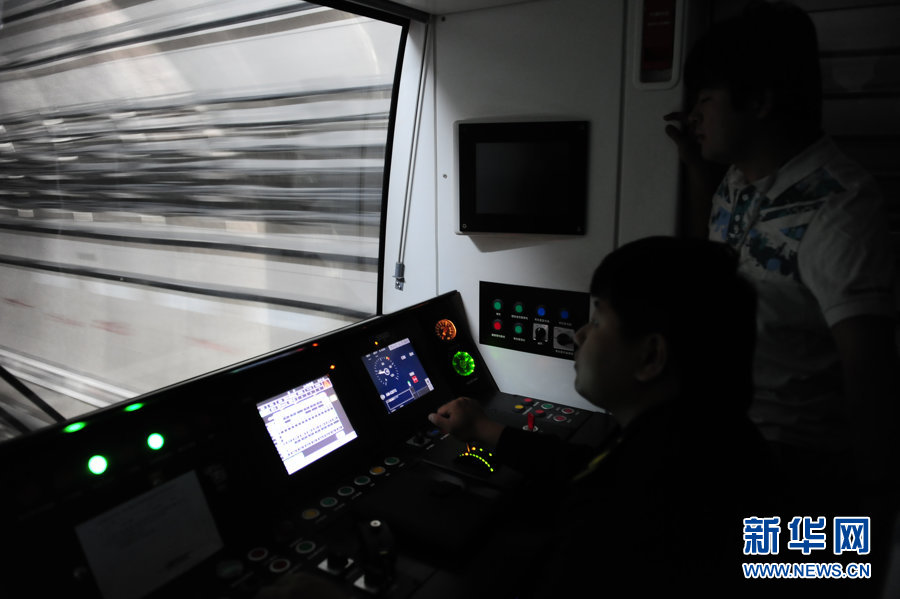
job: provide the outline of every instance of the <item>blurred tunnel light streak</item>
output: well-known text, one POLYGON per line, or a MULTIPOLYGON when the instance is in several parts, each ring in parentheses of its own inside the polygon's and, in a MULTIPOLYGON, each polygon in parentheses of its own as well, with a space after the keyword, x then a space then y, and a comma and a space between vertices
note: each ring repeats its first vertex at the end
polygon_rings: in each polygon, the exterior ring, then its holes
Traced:
POLYGON ((122 4, 106 0, 76 2, 60 6, 32 0, 4 2, 4 26, 0 31, 0 246, 8 248, 0 258, 6 301, 0 304, 0 350, 72 372, 140 393, 272 350, 374 313, 377 305, 377 264, 383 177, 394 72, 403 32, 400 26, 294 0, 159 0, 122 4))

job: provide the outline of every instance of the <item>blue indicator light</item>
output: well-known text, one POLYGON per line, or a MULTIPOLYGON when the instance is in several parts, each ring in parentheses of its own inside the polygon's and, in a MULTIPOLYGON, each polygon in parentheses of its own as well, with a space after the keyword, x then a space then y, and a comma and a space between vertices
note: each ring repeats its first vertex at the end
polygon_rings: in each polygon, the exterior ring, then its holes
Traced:
POLYGON ((537 308, 537 315, 541 317, 542 317, 546 315, 546 309, 542 306, 541 306, 537 308))

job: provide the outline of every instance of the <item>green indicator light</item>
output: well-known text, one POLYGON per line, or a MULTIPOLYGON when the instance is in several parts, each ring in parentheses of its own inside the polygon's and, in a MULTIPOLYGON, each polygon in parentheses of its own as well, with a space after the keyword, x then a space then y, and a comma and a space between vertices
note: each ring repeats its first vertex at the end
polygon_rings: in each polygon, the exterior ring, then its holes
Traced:
POLYGON ((162 448, 165 442, 164 437, 158 433, 154 433, 149 435, 147 439, 147 444, 150 449, 154 450, 158 450, 162 448))
POLYGON ((518 324, 516 325, 515 326, 515 333, 520 335, 522 334, 524 329, 523 329, 522 325, 518 324))
POLYGON ((502 302, 499 300, 495 300, 493 303, 493 308, 498 311, 502 309, 502 302))
POLYGON ((103 474, 107 470, 108 466, 108 462, 106 458, 100 455, 94 455, 89 459, 88 464, 88 469, 92 474, 97 475, 103 474))
POLYGON ((76 422, 68 425, 64 427, 63 432, 68 433, 73 433, 81 430, 86 427, 86 423, 82 421, 83 422, 76 422))
POLYGON ((124 408, 125 413, 126 412, 131 412, 136 411, 144 407, 144 403, 134 403, 124 408))
POLYGON ((524 310, 524 306, 520 303, 516 303, 514 307, 514 309, 517 314, 521 314, 524 310))
POLYGON ((463 351, 459 351, 452 357, 452 365, 456 373, 464 377, 469 376, 475 371, 475 359, 468 353, 463 351))

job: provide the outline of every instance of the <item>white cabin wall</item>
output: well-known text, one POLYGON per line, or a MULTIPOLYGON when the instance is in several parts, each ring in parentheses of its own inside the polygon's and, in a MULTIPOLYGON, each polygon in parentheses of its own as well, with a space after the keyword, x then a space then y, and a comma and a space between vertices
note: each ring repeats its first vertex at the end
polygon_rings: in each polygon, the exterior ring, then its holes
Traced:
POLYGON ((676 37, 673 52, 673 71, 670 81, 655 83, 642 83, 639 76, 641 29, 643 1, 628 1, 626 57, 626 71, 623 82, 622 139, 621 150, 619 224, 617 246, 643 237, 655 235, 674 235, 678 233, 680 184, 680 165, 675 144, 665 134, 664 114, 684 110, 682 71, 685 56, 692 42, 705 23, 706 13, 705 1, 677 2, 676 37))
MULTIPOLYGON (((395 128, 386 222, 383 304, 383 313, 389 313, 439 295, 437 283, 437 246, 435 234, 438 225, 436 216, 435 137, 434 64, 428 57, 424 96, 421 102, 421 120, 418 147, 412 178, 408 177, 414 128, 420 69, 426 42, 426 27, 424 23, 412 22, 410 28, 402 69, 395 128), (408 179, 413 189, 408 209, 406 250, 403 257, 406 279, 402 291, 395 289, 394 271, 399 257, 404 217, 404 208, 408 179)), ((428 33, 433 39, 434 31, 428 33)))
MULTIPOLYGON (((389 203, 383 311, 390 312, 439 293, 459 289, 477 338, 478 285, 480 280, 587 292, 590 276, 599 261, 622 240, 675 232, 678 156, 663 132, 663 113, 680 108, 680 85, 654 90, 632 90, 630 61, 634 49, 624 36, 633 27, 624 1, 541 0, 514 5, 439 16, 433 20, 434 57, 430 67, 407 244, 405 290, 395 290, 392 276, 397 255, 407 162, 405 129, 412 118, 398 118, 389 203), (461 120, 583 119, 591 122, 589 201, 586 236, 494 235, 457 235, 457 166, 455 124, 461 120), (628 127, 636 130, 636 139, 629 138, 628 127), (622 168, 623 155, 628 159, 627 168, 622 168)), ((583 407, 590 406, 573 391, 573 362, 481 345, 480 349, 502 390, 583 407)), ((418 68, 405 71, 399 114, 413 115, 418 68)), ((416 36, 406 59, 417 66, 421 38, 416 36)))

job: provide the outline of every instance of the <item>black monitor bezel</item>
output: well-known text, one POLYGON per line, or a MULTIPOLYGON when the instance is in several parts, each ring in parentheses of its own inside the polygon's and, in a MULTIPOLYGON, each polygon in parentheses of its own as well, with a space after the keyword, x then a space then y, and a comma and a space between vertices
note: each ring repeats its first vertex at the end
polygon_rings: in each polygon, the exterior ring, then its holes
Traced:
POLYGON ((462 234, 489 233, 545 234, 562 235, 585 235, 588 197, 590 127, 588 120, 565 121, 466 122, 457 123, 458 165, 459 186, 458 197, 459 218, 457 231, 462 234), (509 214, 486 213, 479 209, 476 188, 478 177, 476 166, 476 152, 479 144, 494 142, 546 142, 561 141, 568 146, 574 159, 571 163, 569 182, 571 192, 564 198, 554 197, 546 210, 532 214, 509 214), (560 201, 569 200, 566 210, 559 210, 560 201))

